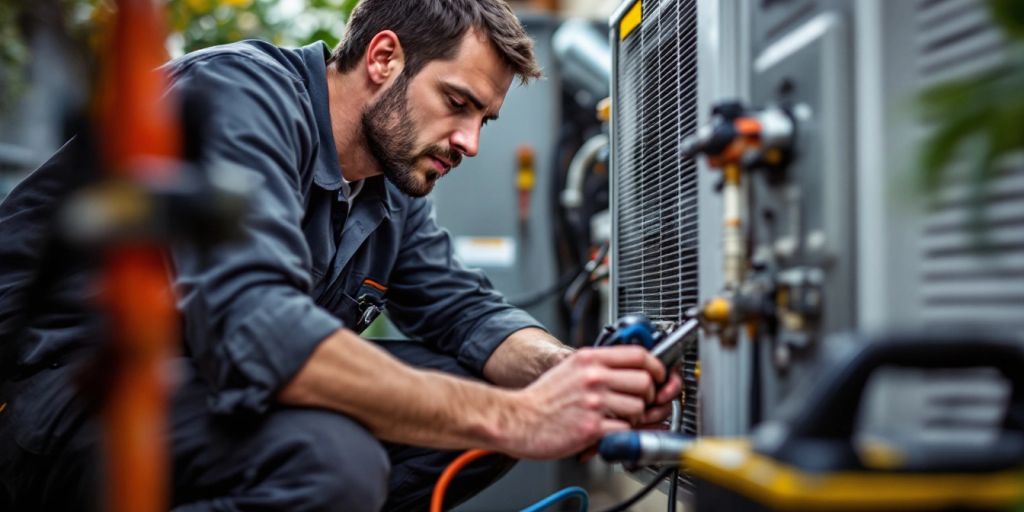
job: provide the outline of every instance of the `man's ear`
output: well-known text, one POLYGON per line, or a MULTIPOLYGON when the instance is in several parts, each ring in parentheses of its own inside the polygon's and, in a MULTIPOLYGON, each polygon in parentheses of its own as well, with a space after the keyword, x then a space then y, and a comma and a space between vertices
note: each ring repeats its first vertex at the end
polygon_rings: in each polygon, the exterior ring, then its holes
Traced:
POLYGON ((369 79, 376 85, 383 85, 393 78, 397 77, 402 71, 405 61, 403 48, 397 34, 389 30, 384 30, 375 35, 368 45, 365 57, 365 62, 369 79))

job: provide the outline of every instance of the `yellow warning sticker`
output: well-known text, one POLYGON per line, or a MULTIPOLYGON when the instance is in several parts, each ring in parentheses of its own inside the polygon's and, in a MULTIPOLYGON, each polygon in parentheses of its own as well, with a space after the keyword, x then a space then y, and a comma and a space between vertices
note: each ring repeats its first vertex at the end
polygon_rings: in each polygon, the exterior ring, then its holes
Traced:
POLYGON ((642 0, 637 0, 625 15, 620 22, 619 27, 620 40, 624 40, 635 28, 639 26, 642 20, 642 0))

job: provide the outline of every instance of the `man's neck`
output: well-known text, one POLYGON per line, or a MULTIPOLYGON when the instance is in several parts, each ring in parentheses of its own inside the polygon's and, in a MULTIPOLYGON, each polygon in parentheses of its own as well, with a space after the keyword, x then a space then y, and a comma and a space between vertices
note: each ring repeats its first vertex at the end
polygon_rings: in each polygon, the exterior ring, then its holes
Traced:
POLYGON ((376 161, 369 151, 361 128, 361 116, 364 108, 371 100, 371 94, 366 85, 366 78, 355 71, 346 73, 339 72, 332 63, 327 69, 327 80, 332 131, 344 180, 355 181, 381 174, 376 161))

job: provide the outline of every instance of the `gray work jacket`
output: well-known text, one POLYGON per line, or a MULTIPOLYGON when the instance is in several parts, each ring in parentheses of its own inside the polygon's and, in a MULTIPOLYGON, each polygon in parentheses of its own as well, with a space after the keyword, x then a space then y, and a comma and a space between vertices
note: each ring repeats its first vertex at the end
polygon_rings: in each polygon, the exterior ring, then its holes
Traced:
MULTIPOLYGON (((355 327, 359 315, 358 298, 368 290, 385 301, 389 317, 404 332, 479 371, 500 342, 514 331, 540 324, 526 313, 507 304, 480 271, 467 269, 455 258, 449 234, 437 224, 431 199, 407 197, 382 177, 369 178, 350 208, 340 191, 342 182, 330 121, 325 61, 328 50, 322 42, 299 49, 283 49, 261 42, 250 41, 194 52, 167 65, 175 90, 200 90, 208 100, 207 125, 201 142, 203 161, 211 165, 231 164, 242 168, 257 187, 253 207, 243 220, 244 240, 220 246, 205 256, 186 245, 171 250, 186 350, 211 388, 210 408, 216 412, 264 412, 271 404, 274 393, 292 378, 321 340, 342 326, 355 327)), ((45 314, 16 340, 3 330, 20 311, 23 285, 38 263, 44 221, 60 197, 61 181, 73 172, 72 142, 23 182, 0 207, 0 344, 18 368, 44 368, 76 347, 98 343, 76 330, 75 323, 86 324, 85 316, 67 315, 51 329, 45 314)), ((70 298, 85 298, 89 286, 72 290, 56 287, 70 298)), ((82 279, 74 272, 60 279, 82 279)))

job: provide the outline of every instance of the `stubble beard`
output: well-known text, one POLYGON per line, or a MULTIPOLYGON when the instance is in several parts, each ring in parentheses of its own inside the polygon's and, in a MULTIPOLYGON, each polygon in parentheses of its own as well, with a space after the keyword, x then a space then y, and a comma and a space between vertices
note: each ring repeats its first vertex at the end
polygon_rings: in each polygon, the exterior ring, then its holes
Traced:
POLYGON ((377 162, 386 178, 405 194, 414 197, 422 197, 431 192, 440 175, 435 169, 427 170, 424 181, 420 179, 415 170, 415 165, 420 156, 438 152, 441 148, 430 146, 423 152, 414 154, 416 134, 408 108, 407 92, 409 81, 408 77, 403 73, 390 88, 379 99, 364 110, 361 117, 363 135, 370 153, 377 162))

